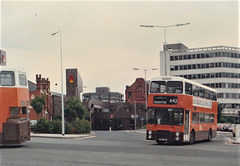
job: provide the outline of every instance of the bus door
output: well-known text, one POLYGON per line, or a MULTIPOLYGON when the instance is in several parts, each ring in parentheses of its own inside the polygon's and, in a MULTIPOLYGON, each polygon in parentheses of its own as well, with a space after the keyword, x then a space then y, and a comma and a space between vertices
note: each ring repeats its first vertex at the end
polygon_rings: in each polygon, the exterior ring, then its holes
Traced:
POLYGON ((185 110, 184 126, 184 142, 189 142, 190 140, 190 116, 189 112, 191 112, 189 110, 185 110))

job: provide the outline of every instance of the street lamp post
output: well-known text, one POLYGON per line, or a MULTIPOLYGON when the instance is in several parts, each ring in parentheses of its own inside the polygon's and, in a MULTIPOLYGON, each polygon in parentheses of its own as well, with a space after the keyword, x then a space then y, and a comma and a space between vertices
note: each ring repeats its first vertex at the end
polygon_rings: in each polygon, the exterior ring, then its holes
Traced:
POLYGON ((61 65, 61 90, 62 104, 62 133, 63 137, 65 133, 64 116, 64 103, 63 88, 63 78, 62 63, 62 42, 61 31, 58 31, 52 34, 51 35, 53 36, 57 34, 58 32, 60 35, 60 51, 61 65))
POLYGON ((172 27, 177 27, 191 24, 189 23, 182 23, 184 24, 180 24, 170 25, 162 26, 148 25, 140 25, 140 27, 152 28, 156 27, 160 28, 164 28, 164 50, 163 50, 165 53, 165 75, 167 75, 167 68, 166 53, 166 43, 167 45, 166 38, 166 29, 172 27))
MULTIPOLYGON (((134 68, 132 69, 135 70, 143 70, 145 74, 145 79, 144 77, 145 81, 145 109, 147 110, 147 93, 148 95, 147 90, 147 85, 146 74, 147 70, 157 70, 157 68, 148 69, 134 68)), ((147 121, 147 112, 146 113, 146 123, 147 121)))

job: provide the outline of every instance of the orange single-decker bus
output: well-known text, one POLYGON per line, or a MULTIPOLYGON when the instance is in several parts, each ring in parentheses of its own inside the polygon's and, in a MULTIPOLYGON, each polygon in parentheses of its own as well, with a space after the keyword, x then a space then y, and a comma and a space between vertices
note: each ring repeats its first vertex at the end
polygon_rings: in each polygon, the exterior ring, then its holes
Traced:
POLYGON ((146 140, 155 140, 159 144, 167 142, 185 143, 186 142, 192 144, 196 141, 203 140, 210 140, 216 136, 217 132, 217 116, 218 104, 216 100, 217 92, 216 90, 190 80, 185 79, 181 77, 164 76, 152 79, 150 83, 150 92, 148 96, 148 108, 147 112, 148 118, 146 140))
POLYGON ((6 67, 0 66, 0 144, 20 144, 26 141, 30 141, 30 120, 21 117, 28 113, 29 99, 29 95, 28 84, 25 73, 17 70, 6 67))

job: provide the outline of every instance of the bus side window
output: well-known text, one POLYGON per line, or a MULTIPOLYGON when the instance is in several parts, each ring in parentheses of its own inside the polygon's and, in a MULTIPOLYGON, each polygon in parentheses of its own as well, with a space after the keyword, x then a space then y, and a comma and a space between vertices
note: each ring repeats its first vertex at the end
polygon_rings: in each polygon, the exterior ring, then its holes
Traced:
POLYGON ((210 123, 210 115, 206 113, 205 116, 205 123, 210 123))
POLYGON ((193 112, 192 117, 192 123, 198 123, 199 121, 199 113, 193 112))
POLYGON ((210 92, 210 98, 211 100, 215 100, 215 98, 216 98, 214 93, 212 92, 210 92))
POLYGON ((199 87, 194 85, 193 86, 193 95, 195 96, 199 96, 199 87))
POLYGON ((200 87, 199 90, 199 97, 202 97, 203 99, 204 95, 204 89, 200 87))
POLYGON ((193 95, 192 94, 192 84, 185 82, 185 94, 193 95))
POLYGON ((203 113, 199 113, 199 121, 200 123, 204 123, 205 121, 204 116, 205 118, 205 114, 203 113))
POLYGON ((25 75, 21 74, 19 74, 19 82, 21 86, 27 86, 27 80, 25 75))
POLYGON ((214 123, 214 114, 210 114, 210 123, 214 123))
POLYGON ((205 94, 204 98, 209 99, 210 99, 210 92, 206 90, 205 89, 205 94))

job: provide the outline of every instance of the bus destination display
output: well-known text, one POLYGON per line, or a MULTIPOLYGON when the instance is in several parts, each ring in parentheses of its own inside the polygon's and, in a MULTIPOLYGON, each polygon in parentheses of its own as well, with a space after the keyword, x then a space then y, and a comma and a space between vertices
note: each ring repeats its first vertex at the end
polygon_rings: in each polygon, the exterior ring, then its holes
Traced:
POLYGON ((177 96, 154 96, 153 103, 156 104, 169 104, 176 105, 178 101, 178 100, 177 96))

